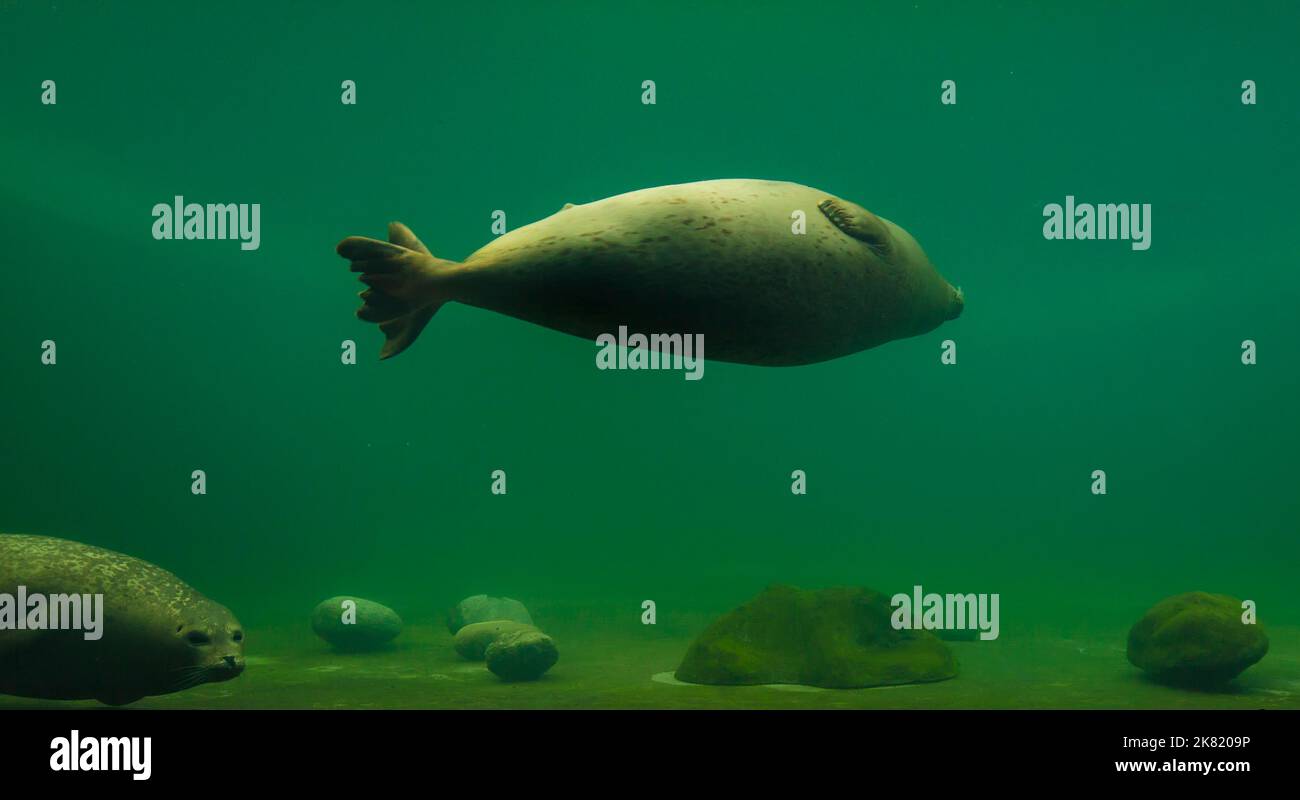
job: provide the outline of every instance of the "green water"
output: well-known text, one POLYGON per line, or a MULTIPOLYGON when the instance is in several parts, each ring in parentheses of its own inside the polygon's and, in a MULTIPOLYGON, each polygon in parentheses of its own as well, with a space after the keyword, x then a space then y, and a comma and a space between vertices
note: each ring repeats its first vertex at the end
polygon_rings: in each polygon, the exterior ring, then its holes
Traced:
MULTIPOLYGON (((575 691, 549 705, 656 705, 638 695, 708 620, 775 582, 1000 594, 1002 638, 975 660, 932 706, 988 705, 987 693, 960 685, 1046 670, 1052 643, 1085 634, 1120 649, 1095 667, 1124 676, 1123 633, 1157 599, 1198 588, 1256 601, 1275 648, 1250 674, 1300 705, 1297 375, 1295 189, 1300 180, 1299 10, 1285 2, 1230 11, 1223 4, 853 3, 230 3, 199 9, 160 3, 6 3, 0 5, 0 153, 5 309, 0 328, 0 530, 67 537, 156 562, 232 609, 248 628, 250 659, 264 630, 283 671, 324 647, 304 627, 316 602, 346 592, 393 606, 442 659, 436 625, 446 606, 479 591, 521 598, 544 627, 569 633, 554 675, 575 691), (788 179, 851 199, 906 227, 966 299, 965 315, 931 333, 811 367, 765 368, 709 362, 700 382, 673 372, 597 371, 594 344, 465 305, 447 305, 406 354, 379 363, 380 332, 354 318, 358 285, 332 247, 347 234, 383 236, 387 220, 404 220, 439 257, 461 259, 491 239, 491 212, 504 209, 511 229, 575 204, 650 186, 724 177, 788 179), (261 248, 244 252, 235 241, 154 241, 150 208, 179 194, 196 203, 261 203, 261 248), (1069 195, 1083 202, 1152 204, 1151 249, 1134 252, 1125 241, 1045 241, 1042 208, 1069 195), (620 676, 608 694, 583 693, 598 674, 620 676), (957 342, 958 364, 940 364, 942 340, 957 342), (344 339, 358 342, 358 364, 339 362, 344 339), (41 104, 41 81, 57 81, 57 105, 41 104), (640 624, 645 599, 657 602, 659 625, 640 624), (1242 365, 1242 340, 1258 343, 1258 364, 1242 365), (794 469, 807 471, 808 494, 789 491, 794 469), (941 81, 957 82, 957 104, 941 104, 941 81), (357 104, 340 103, 341 81, 356 81, 357 104), (194 469, 207 472, 207 495, 190 493, 194 469), (1242 80, 1257 82, 1258 104, 1242 104, 1242 80), (495 469, 507 471, 507 495, 489 491, 495 469), (638 642, 658 649, 653 670, 637 656, 638 642), (1106 470, 1107 495, 1091 493, 1094 469, 1106 470), (57 365, 40 362, 45 339, 57 342, 57 365), (645 79, 656 81, 657 103, 640 102, 645 79)), ((1118 679, 1087 702, 1063 692, 1042 705, 1131 704, 1137 683, 1118 679)), ((308 704, 289 694, 240 700, 257 666, 206 704, 308 704)), ((445 691, 447 705, 477 705, 475 686, 445 691)), ((1212 702, 1169 693, 1151 705, 1212 702)), ((418 704, 397 692, 376 705, 418 704)))

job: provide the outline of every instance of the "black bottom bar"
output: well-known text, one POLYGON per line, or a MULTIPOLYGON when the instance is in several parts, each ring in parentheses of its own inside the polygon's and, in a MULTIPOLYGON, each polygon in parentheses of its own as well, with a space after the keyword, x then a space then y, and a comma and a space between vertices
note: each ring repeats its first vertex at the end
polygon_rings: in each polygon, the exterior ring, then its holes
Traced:
POLYGON ((1265 778, 1284 779, 1295 770, 1297 712, 892 712, 509 712, 505 711, 199 712, 79 710, 6 712, 0 738, 6 775, 56 785, 87 782, 112 783, 127 789, 159 784, 250 791, 255 783, 336 789, 346 785, 384 787, 394 780, 433 780, 448 791, 459 780, 504 784, 527 779, 531 769, 557 787, 615 771, 632 784, 698 785, 701 777, 740 786, 779 778, 817 781, 846 780, 868 794, 892 776, 911 782, 919 770, 927 781, 998 781, 998 786, 1058 787, 1104 779, 1119 783, 1194 777, 1219 783, 1265 778), (120 758, 117 771, 53 770, 51 760, 66 768, 75 736, 79 768, 90 750, 104 755, 103 739, 112 738, 104 766, 122 749, 119 737, 148 737, 148 758, 120 758), (134 767, 148 761, 148 780, 133 780, 134 767))

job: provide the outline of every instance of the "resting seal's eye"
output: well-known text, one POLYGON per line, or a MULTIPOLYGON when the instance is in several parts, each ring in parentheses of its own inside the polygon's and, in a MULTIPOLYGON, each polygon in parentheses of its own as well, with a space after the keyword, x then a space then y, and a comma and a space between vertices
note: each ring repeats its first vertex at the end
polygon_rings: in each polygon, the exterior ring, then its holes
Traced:
POLYGON ((239 642, 243 640, 243 635, 241 630, 235 630, 232 635, 232 641, 239 642))
POLYGON ((188 642, 193 645, 205 645, 210 643, 210 637, 206 634, 200 631, 195 630, 188 633, 185 637, 188 642))

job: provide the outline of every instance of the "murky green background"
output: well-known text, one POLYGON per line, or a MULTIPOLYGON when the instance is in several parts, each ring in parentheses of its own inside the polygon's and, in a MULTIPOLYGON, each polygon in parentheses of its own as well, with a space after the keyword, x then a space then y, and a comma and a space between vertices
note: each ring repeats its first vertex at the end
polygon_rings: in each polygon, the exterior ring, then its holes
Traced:
POLYGON ((304 3, 148 4, 0 3, 0 184, 4 310, 0 323, 0 530, 64 536, 126 552, 167 567, 256 626, 298 624, 323 597, 348 592, 390 604, 412 623, 429 623, 460 596, 483 591, 522 598, 543 619, 638 630, 641 600, 657 600, 662 621, 729 609, 772 582, 1001 593, 1002 631, 1064 636, 1089 625, 1125 626, 1161 597, 1198 588, 1256 600, 1266 624, 1300 625, 1296 407, 1298 380, 1295 188, 1300 181, 1300 57, 1294 4, 1100 3, 1069 9, 1054 3, 304 3), (493 209, 516 227, 578 203, 643 187, 727 176, 795 180, 851 199, 905 226, 967 299, 966 314, 931 334, 816 366, 766 369, 709 362, 699 383, 675 373, 597 371, 594 344, 462 305, 444 307, 410 351, 380 364, 381 333, 353 318, 359 288, 332 246, 346 234, 381 236, 389 219, 405 220, 437 255, 459 260, 489 240, 493 209), (244 253, 236 241, 153 241, 151 207, 178 194, 193 202, 262 203, 262 248, 244 253), (1152 246, 1043 240, 1042 207, 1070 194, 1081 202, 1152 203, 1152 246), (357 340, 361 363, 340 364, 341 340, 357 340), (1259 365, 1240 364, 1241 340, 1258 341, 1259 365), (790 494, 791 470, 808 471, 809 495, 790 494), (191 470, 207 470, 208 495, 190 495, 191 470), (489 493, 491 470, 507 470, 508 495, 489 493), (939 364, 942 339, 957 341, 958 365, 939 364), (43 339, 57 341, 58 366, 39 364, 43 339), (342 80, 358 82, 358 105, 339 103, 342 80), (1109 494, 1091 495, 1091 470, 1106 470, 1109 494), (958 105, 939 104, 944 79, 957 81, 958 105), (57 80, 57 106, 39 103, 44 79, 57 80), (1258 105, 1240 103, 1244 79, 1258 81, 1258 105), (657 81, 657 105, 639 102, 644 79, 657 81))

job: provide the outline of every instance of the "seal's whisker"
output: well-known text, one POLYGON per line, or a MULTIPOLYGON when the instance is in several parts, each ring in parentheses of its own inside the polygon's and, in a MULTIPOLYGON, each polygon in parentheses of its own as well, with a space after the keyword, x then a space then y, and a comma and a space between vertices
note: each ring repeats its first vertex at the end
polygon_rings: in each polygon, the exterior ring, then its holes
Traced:
POLYGON ((203 683, 207 682, 207 677, 208 669, 204 667, 193 667, 189 668, 182 668, 182 670, 187 669, 191 671, 186 672, 182 671, 180 676, 172 683, 172 691, 181 691, 203 683))

